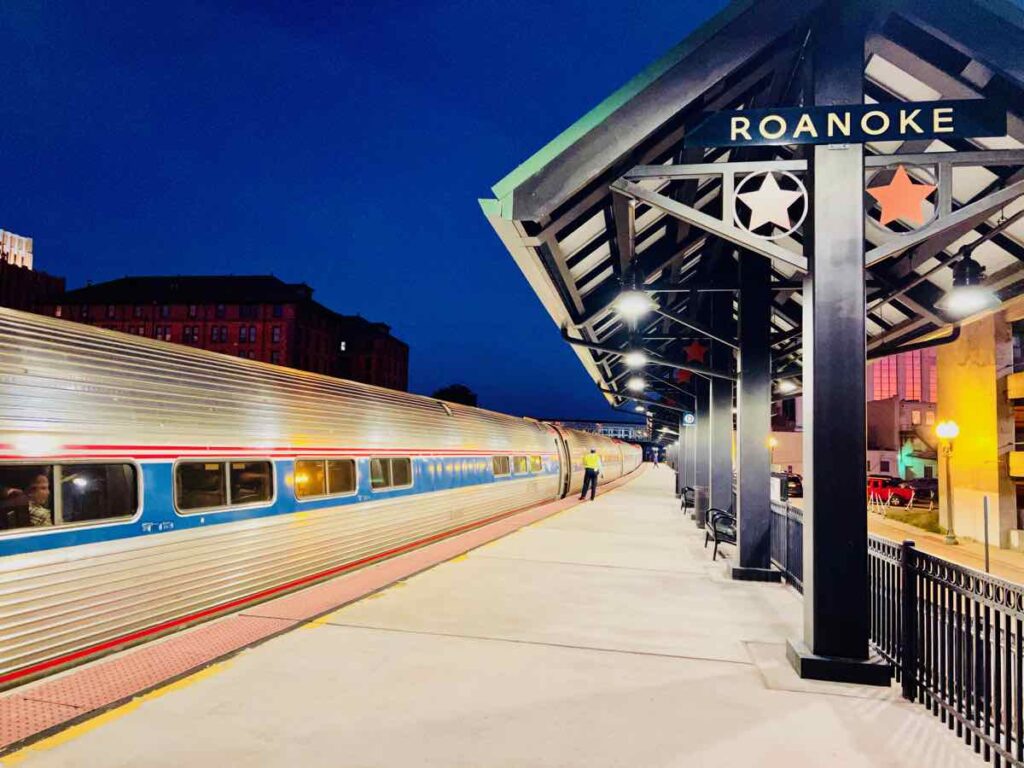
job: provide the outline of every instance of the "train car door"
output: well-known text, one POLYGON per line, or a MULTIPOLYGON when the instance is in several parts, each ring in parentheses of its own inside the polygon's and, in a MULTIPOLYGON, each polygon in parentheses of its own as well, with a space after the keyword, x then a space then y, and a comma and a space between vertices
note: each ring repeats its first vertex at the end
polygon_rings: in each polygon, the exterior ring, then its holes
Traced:
POLYGON ((567 496, 570 488, 572 468, 571 457, 568 448, 567 442, 563 433, 556 425, 551 425, 555 433, 554 440, 559 457, 560 467, 559 498, 563 498, 567 496))

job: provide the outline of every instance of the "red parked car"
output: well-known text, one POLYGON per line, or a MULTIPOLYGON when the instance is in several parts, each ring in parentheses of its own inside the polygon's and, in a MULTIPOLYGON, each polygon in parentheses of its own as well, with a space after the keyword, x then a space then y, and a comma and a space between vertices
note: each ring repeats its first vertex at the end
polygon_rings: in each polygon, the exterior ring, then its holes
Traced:
POLYGON ((883 502, 888 501, 891 506, 904 506, 909 504, 914 495, 914 490, 900 485, 902 481, 898 478, 886 476, 869 476, 867 484, 867 499, 879 499, 883 502))

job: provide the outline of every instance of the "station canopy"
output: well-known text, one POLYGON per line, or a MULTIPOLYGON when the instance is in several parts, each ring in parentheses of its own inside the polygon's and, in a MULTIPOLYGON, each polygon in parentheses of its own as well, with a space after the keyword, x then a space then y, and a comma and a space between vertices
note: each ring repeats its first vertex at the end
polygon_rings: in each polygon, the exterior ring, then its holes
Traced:
MULTIPOLYGON (((627 348, 631 333, 612 307, 627 273, 638 273, 661 308, 681 318, 696 317, 717 262, 737 259, 741 248, 659 206, 620 194, 624 178, 637 189, 722 219, 722 177, 658 179, 651 166, 807 159, 810 147, 790 145, 750 148, 695 148, 686 145, 685 136, 711 112, 808 104, 816 25, 830 23, 819 14, 820 0, 737 0, 603 101, 494 186, 493 197, 481 201, 483 212, 563 334, 594 345, 573 347, 592 378, 615 406, 632 401, 625 384, 631 374, 622 357, 607 350, 627 348)), ((872 174, 871 157, 893 156, 921 169, 943 152, 951 162, 930 166, 946 196, 943 226, 929 237, 916 237, 912 225, 896 221, 883 226, 869 204, 866 231, 867 328, 869 357, 950 332, 955 320, 939 307, 954 278, 950 266, 965 245, 985 270, 985 282, 1004 302, 1024 293, 1024 214, 1024 201, 1024 10, 1007 0, 908 0, 880 4, 865 43, 864 103, 923 102, 952 99, 985 99, 1007 110, 1007 135, 975 139, 957 138, 875 142, 865 145, 866 175, 872 174)), ((773 369, 780 378, 800 369, 803 272, 791 260, 773 259, 773 369)), ((659 313, 643 320, 644 347, 661 359, 684 359, 681 350, 700 334, 659 313)), ((799 257, 803 253, 803 227, 774 243, 799 257)), ((659 411, 671 424, 675 413, 659 411)))

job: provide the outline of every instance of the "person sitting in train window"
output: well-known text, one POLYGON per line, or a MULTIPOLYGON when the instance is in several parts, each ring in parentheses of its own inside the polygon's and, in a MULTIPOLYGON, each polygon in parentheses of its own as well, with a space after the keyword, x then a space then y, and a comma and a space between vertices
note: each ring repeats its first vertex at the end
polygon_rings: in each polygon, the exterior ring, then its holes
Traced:
POLYGON ((3 486, 0 489, 0 530, 24 527, 28 526, 28 498, 20 488, 3 486))
POLYGON ((36 474, 25 492, 28 498, 29 524, 34 527, 47 526, 53 525, 52 514, 47 505, 50 500, 50 485, 48 476, 44 474, 36 474))
POLYGON ((584 455, 583 459, 583 463, 585 471, 583 487, 580 498, 580 500, 584 500, 589 489, 591 500, 594 500, 599 475, 603 476, 603 467, 600 456, 597 454, 596 449, 591 449, 590 453, 584 455))

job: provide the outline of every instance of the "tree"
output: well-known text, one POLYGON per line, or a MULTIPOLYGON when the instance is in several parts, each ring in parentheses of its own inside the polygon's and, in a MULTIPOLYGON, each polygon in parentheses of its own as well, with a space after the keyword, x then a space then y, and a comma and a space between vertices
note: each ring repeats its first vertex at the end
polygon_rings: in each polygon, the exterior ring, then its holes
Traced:
POLYGON ((456 383, 439 389, 432 393, 433 398, 449 402, 471 406, 477 406, 478 398, 475 392, 465 385, 456 383))

